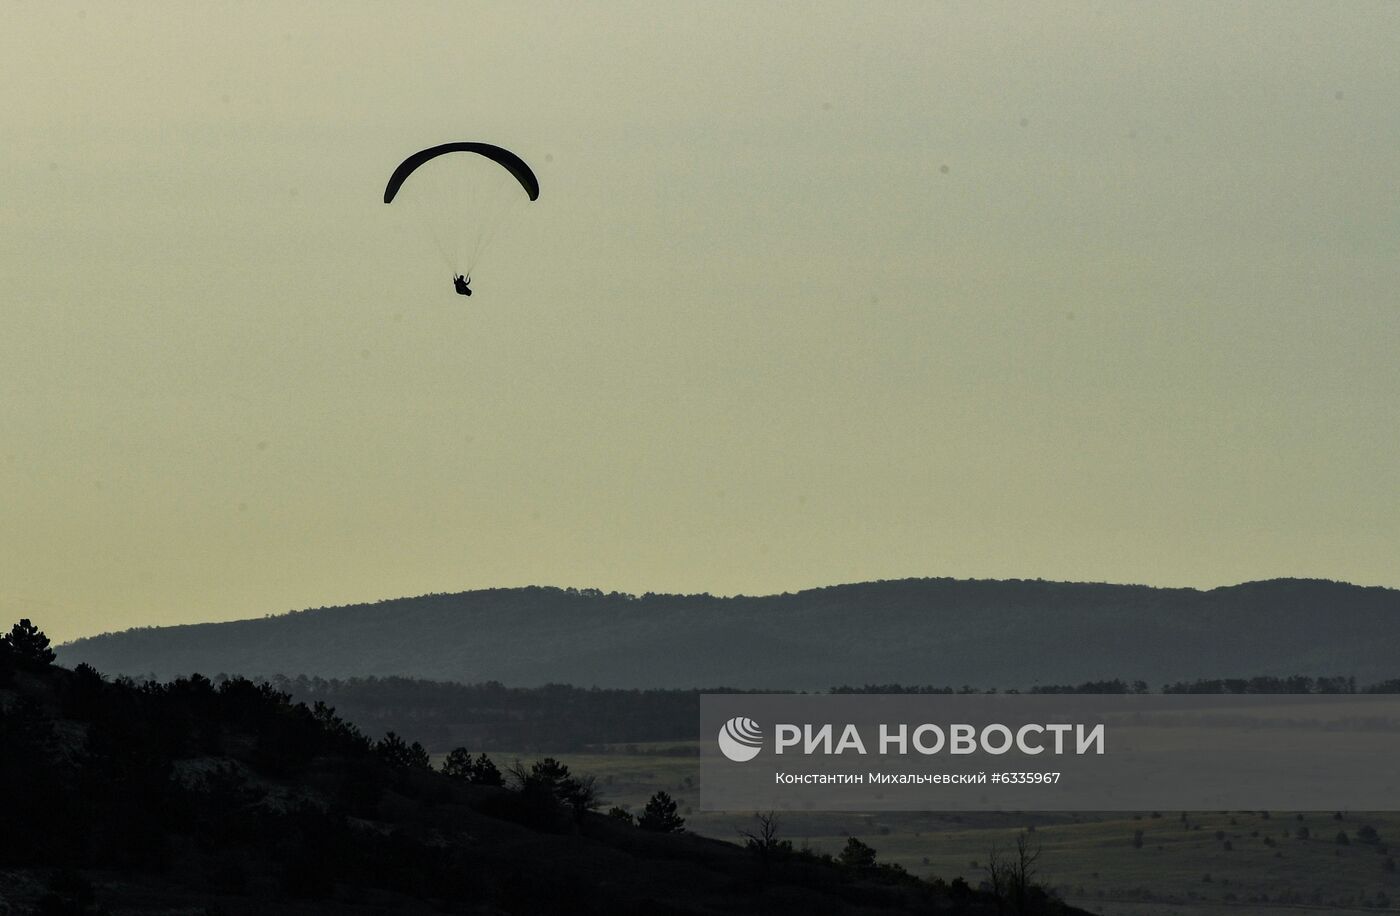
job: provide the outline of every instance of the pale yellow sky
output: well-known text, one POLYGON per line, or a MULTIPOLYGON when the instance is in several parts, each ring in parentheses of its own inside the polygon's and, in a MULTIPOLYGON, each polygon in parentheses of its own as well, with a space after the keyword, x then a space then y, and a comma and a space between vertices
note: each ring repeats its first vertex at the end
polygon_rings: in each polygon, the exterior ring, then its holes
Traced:
POLYGON ((632 590, 764 593, 853 580, 910 576, 1027 577, 1209 586, 1287 574, 1400 586, 1400 60, 1398 3, 1091 4, 58 4, 28 0, 0 6, 0 169, 0 615, 33 617, 57 639, 138 625, 214 620, 427 592, 536 583, 632 590), (458 138, 500 142, 533 163, 543 189, 480 263, 471 301, 453 295, 445 267, 380 199, 390 170, 413 149, 458 138))

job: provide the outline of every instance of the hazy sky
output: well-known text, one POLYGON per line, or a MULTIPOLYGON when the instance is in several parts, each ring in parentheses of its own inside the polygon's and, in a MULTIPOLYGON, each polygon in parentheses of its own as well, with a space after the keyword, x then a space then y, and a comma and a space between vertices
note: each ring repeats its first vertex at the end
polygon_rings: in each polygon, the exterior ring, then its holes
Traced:
POLYGON ((1287 574, 1400 586, 1400 3, 906 4, 59 4, 29 0, 0 7, 0 290, 0 614, 32 617, 58 639, 138 625, 221 619, 435 591, 529 584, 757 594, 846 581, 912 576, 1025 577, 1208 586, 1287 574), (454 139, 485 139, 514 149, 534 165, 543 189, 480 262, 472 300, 453 295, 448 270, 380 197, 393 165, 414 149, 454 139))

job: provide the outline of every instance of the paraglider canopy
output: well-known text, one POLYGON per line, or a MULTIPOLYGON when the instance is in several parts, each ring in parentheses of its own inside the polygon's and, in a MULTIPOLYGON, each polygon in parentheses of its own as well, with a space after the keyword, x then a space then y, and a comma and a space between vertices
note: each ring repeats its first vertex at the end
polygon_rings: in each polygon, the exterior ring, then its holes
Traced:
POLYGON ((437 157, 452 152, 476 153, 501 165, 517 179, 532 202, 539 197, 539 182, 530 167, 517 155, 501 147, 481 142, 453 142, 425 149, 411 155, 397 167, 390 179, 384 193, 384 201, 387 205, 392 201, 405 180, 420 166, 437 157))
POLYGON ((473 141, 445 143, 421 150, 405 158, 392 173, 382 197, 386 204, 399 200, 395 209, 402 212, 417 233, 421 229, 453 273, 455 290, 462 295, 472 295, 466 284, 482 254, 501 228, 517 213, 539 196, 539 182, 529 165, 518 155, 498 145, 473 141))

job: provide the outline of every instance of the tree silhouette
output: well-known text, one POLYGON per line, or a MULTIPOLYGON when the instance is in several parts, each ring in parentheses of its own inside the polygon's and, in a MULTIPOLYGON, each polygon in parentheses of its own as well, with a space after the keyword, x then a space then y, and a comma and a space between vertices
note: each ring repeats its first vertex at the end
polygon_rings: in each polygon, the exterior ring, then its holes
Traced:
POLYGON ((477 785, 504 786, 504 780, 500 771, 484 752, 474 761, 465 747, 457 747, 449 753, 441 768, 442 774, 450 778, 477 785))
POLYGON ((392 766, 415 769, 430 769, 429 755, 422 745, 415 741, 410 745, 391 730, 375 746, 376 752, 388 763, 392 766))
POLYGON ((594 776, 577 777, 571 774, 568 767, 553 757, 548 757, 534 763, 527 771, 518 761, 510 770, 523 796, 529 798, 542 799, 569 806, 579 818, 586 811, 598 807, 598 802, 594 776))
POLYGON ((659 791, 650 798, 637 822, 642 829, 657 832, 670 833, 683 831, 685 820, 677 814, 677 803, 664 791, 659 791))
POLYGON ((997 897, 999 912, 1009 906, 1014 914, 1025 914, 1042 911, 1045 893, 1035 882, 1039 869, 1038 863, 1041 853, 1039 840, 1033 841, 1026 832, 1018 833, 1013 850, 1006 855, 994 844, 990 853, 987 873, 991 891, 997 897))
POLYGON ((41 669, 51 664, 56 656, 50 648, 50 639, 28 619, 24 618, 14 625, 9 633, 0 639, 8 649, 6 653, 16 666, 34 669, 41 669))
POLYGON ((761 864, 766 867, 773 860, 792 851, 791 841, 778 839, 779 829, 779 819, 775 812, 771 810, 767 812, 755 812, 754 816, 757 826, 757 830, 739 830, 740 835, 746 839, 746 848, 756 854, 761 864))
POLYGON ((477 784, 500 787, 504 785, 504 778, 502 773, 483 751, 478 757, 473 767, 473 782, 477 784))
POLYGON ((851 868, 864 869, 873 868, 876 864, 876 851, 870 846, 864 843, 855 837, 851 836, 837 859, 844 865, 851 868))
POLYGON ((457 747, 450 752, 442 764, 440 772, 447 777, 468 782, 472 781, 473 771, 473 762, 469 751, 463 747, 457 747))

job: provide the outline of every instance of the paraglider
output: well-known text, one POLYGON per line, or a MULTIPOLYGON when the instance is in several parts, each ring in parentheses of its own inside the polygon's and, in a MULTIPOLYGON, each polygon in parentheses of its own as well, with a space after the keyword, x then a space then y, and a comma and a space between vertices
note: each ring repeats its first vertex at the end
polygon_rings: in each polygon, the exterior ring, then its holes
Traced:
POLYGON ((384 194, 384 203, 391 203, 406 179, 418 168, 433 159, 451 152, 464 152, 478 154, 499 164, 517 179, 532 201, 539 197, 539 183, 532 170, 520 157, 506 149, 491 144, 476 142, 453 142, 425 149, 411 155, 398 166, 389 181, 384 194))
POLYGON ((465 141, 442 144, 416 152, 401 162, 390 177, 382 198, 387 205, 401 195, 407 206, 420 216, 440 254, 453 270, 455 293, 471 297, 471 275, 477 260, 511 212, 539 197, 539 182, 528 164, 515 153, 493 144, 465 141), (455 153, 469 154, 465 156, 448 156, 455 153))

